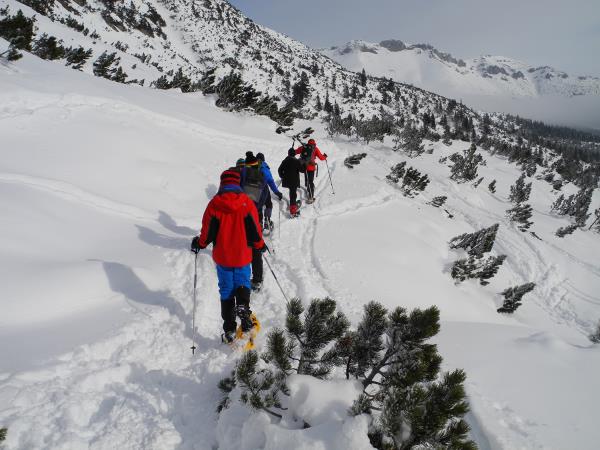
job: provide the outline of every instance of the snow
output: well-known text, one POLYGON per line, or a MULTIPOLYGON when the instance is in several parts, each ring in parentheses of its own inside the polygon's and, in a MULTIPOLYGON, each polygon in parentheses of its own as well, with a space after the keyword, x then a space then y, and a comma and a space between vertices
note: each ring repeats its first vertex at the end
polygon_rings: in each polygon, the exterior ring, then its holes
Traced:
POLYGON ((440 58, 434 51, 408 46, 402 51, 392 51, 379 44, 361 41, 352 41, 342 46, 319 50, 324 54, 348 69, 357 72, 365 69, 367 74, 391 79, 462 101, 468 105, 486 111, 494 111, 515 114, 552 123, 558 123, 581 128, 600 129, 600 77, 581 77, 570 75, 549 67, 533 67, 523 62, 501 56, 485 56, 464 60, 464 66, 453 61, 440 58), (498 67, 507 73, 488 74, 487 67, 498 67), (364 51, 365 47, 372 51, 364 51))
MULTIPOLYGON (((267 119, 219 111, 212 98, 120 85, 26 55, 16 64, 0 65, 0 198, 4 209, 0 225, 0 309, 0 426, 9 427, 6 449, 52 448, 189 449, 370 449, 367 416, 351 418, 344 414, 358 392, 356 384, 337 378, 329 384, 301 376, 290 379, 291 397, 285 401, 298 420, 280 423, 263 412, 253 413, 236 400, 219 418, 214 410, 220 399, 217 382, 230 374, 238 357, 220 343, 221 324, 214 264, 206 251, 198 255, 197 352, 191 355, 193 255, 187 250, 191 237, 197 233, 203 209, 216 190, 219 173, 248 150, 262 151, 274 170, 289 148, 289 139, 274 133, 275 125, 267 119)), ((383 145, 328 139, 319 123, 301 122, 295 128, 315 127, 318 146, 327 153, 336 195, 331 193, 325 164, 320 164, 316 204, 304 207, 298 220, 281 219, 281 228, 269 240, 276 253, 268 258, 288 295, 309 299, 331 295, 355 325, 366 302, 377 299, 389 307, 424 308, 436 304, 441 309, 442 331, 436 338, 446 369, 465 368, 474 437, 482 448, 594 449, 600 437, 596 420, 600 350, 586 339, 600 317, 599 235, 585 229, 559 240, 553 232, 568 221, 548 213, 556 194, 546 182, 533 178, 534 228, 542 240, 517 230, 505 217, 509 189, 521 172, 504 159, 485 154, 484 181, 478 188, 449 181, 449 170, 438 158, 467 147, 468 143, 430 144, 433 152, 411 160, 383 145), (460 254, 447 248, 451 237, 497 223, 501 224, 493 254, 507 254, 507 260, 488 287, 469 281, 455 286, 447 268, 460 254), (391 166, 403 160, 429 175, 432 181, 423 194, 409 199, 384 180, 391 166), (496 314, 503 288, 531 281, 538 284, 514 315, 496 314), (447 195, 453 219, 425 202, 437 195, 447 195), (343 167, 343 158, 364 151, 369 154, 354 170, 343 167), (485 186, 497 178, 498 192, 491 195, 485 186)), ((270 328, 283 325, 285 302, 268 270, 263 291, 251 301, 266 331, 259 336, 260 349, 270 328)), ((597 191, 592 208, 600 205, 597 191)))

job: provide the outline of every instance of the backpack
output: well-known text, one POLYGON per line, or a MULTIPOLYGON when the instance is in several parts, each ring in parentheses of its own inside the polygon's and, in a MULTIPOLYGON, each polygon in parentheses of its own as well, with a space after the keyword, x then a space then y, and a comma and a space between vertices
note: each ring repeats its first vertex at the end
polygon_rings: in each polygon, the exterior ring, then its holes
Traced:
POLYGON ((304 144, 301 151, 299 160, 301 163, 301 172, 304 173, 309 163, 313 163, 315 158, 314 153, 314 148, 307 144, 304 144))
POLYGON ((243 190, 255 203, 259 203, 263 191, 265 187, 265 178, 260 166, 259 165, 255 166, 247 166, 245 169, 245 174, 243 182, 243 190))

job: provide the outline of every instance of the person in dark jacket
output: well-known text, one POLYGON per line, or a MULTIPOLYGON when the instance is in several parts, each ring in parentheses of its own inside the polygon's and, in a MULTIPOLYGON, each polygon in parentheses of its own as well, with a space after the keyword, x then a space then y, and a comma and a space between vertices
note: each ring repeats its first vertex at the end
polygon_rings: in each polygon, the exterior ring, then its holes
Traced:
POLYGON ((283 160, 278 169, 278 173, 282 181, 282 186, 289 189, 289 195, 290 203, 289 210, 292 217, 294 217, 298 214, 297 195, 297 190, 300 185, 300 173, 302 169, 302 164, 295 156, 296 152, 294 148, 290 148, 288 151, 288 156, 283 160))
POLYGON ((315 199, 315 192, 314 179, 317 168, 316 159, 323 160, 327 159, 327 153, 321 153, 320 149, 318 148, 314 139, 309 139, 308 143, 295 149, 295 153, 300 156, 305 168, 305 184, 308 194, 307 202, 312 203, 315 199))
POLYGON ((254 325, 251 319, 250 300, 250 266, 252 259, 253 250, 262 251, 266 249, 255 203, 240 189, 240 174, 232 168, 221 173, 219 191, 208 204, 203 215, 200 235, 193 238, 190 250, 196 252, 213 243, 212 257, 216 264, 221 302, 221 314, 223 321, 222 341, 228 343, 234 341, 236 328, 236 313, 240 319, 242 331, 249 331, 254 325))

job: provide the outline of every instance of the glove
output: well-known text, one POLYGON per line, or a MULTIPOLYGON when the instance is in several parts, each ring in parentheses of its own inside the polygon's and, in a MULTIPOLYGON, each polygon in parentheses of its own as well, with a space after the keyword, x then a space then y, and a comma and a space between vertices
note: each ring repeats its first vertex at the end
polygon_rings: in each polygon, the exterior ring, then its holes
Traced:
POLYGON ((283 197, 283 194, 279 192, 276 195, 279 201, 281 201, 283 197))
POLYGON ((202 246, 201 246, 199 242, 199 238, 200 237, 196 236, 192 239, 190 250, 195 253, 198 253, 200 250, 206 248, 202 246))
POLYGON ((328 156, 327 153, 324 153, 323 155, 326 160, 328 156))
POLYGON ((262 244, 264 245, 262 247, 258 249, 261 253, 265 253, 268 249, 268 248, 266 244, 262 244))

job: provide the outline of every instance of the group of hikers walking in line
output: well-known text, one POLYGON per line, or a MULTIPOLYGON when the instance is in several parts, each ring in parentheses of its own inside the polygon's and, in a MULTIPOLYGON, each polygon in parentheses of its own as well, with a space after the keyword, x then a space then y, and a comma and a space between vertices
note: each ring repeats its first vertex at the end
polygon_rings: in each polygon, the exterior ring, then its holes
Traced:
MULTIPOLYGON (((212 256, 216 265, 223 323, 222 342, 231 343, 236 339, 237 317, 240 321, 241 332, 246 333, 258 324, 250 308, 250 291, 260 291, 263 279, 263 253, 268 250, 263 238, 263 230, 273 231, 271 191, 281 203, 283 195, 278 188, 263 154, 248 151, 244 158, 238 160, 236 164, 221 173, 219 190, 207 205, 203 215, 200 234, 194 237, 191 244, 191 251, 197 253, 212 243, 212 256)), ((321 153, 313 138, 305 144, 288 150, 288 155, 281 163, 278 169, 281 185, 289 190, 289 213, 291 217, 298 217, 300 203, 297 197, 297 191, 300 187, 300 173, 305 173, 306 203, 312 203, 315 199, 314 177, 318 170, 316 159, 327 160, 327 154, 321 153)))

